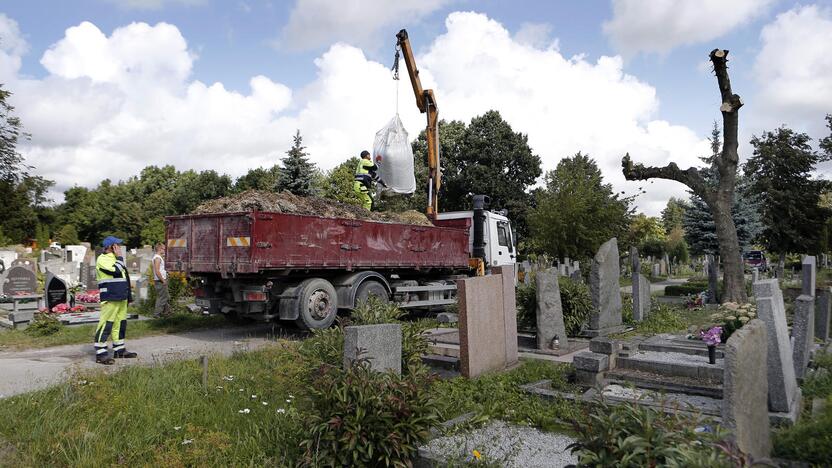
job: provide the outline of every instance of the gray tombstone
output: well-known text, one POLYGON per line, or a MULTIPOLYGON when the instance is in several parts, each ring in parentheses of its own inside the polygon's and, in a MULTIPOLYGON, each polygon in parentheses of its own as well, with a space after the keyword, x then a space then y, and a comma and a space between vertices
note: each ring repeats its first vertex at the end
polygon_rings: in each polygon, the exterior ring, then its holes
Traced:
POLYGON ((37 281, 35 272, 22 266, 12 266, 5 271, 0 278, 0 294, 9 296, 20 295, 31 295, 36 293, 37 285, 37 281))
POLYGON ((802 295, 815 296, 816 274, 816 260, 814 256, 807 255, 803 257, 802 266, 802 295))
POLYGON ((582 274, 579 268, 575 268, 570 274, 570 279, 571 279, 576 282, 582 283, 583 279, 582 274))
POLYGON ((718 291, 718 266, 712 254, 707 256, 708 288, 708 304, 719 304, 718 291))
POLYGON ((633 304, 633 316, 634 320, 639 322, 643 320, 649 315, 651 307, 651 286, 649 280, 642 274, 639 273, 633 276, 632 294, 633 304))
POLYGON ((558 268, 558 275, 561 276, 567 276, 567 268, 566 264, 562 263, 559 263, 558 268))
POLYGON ((810 354, 814 340, 814 297, 809 295, 800 295, 795 302, 795 313, 793 319, 793 323, 792 332, 794 340, 793 347, 793 358, 795 369, 795 375, 798 380, 803 378, 810 359, 810 354))
POLYGON ((589 329, 585 332, 591 337, 600 336, 618 332, 623 330, 621 311, 622 305, 620 287, 620 260, 616 237, 612 238, 601 246, 592 261, 590 276, 590 292, 593 305, 593 309, 590 315, 589 329))
POLYGON ((832 315, 832 288, 827 287, 819 290, 816 294, 815 321, 814 329, 816 338, 824 342, 829 339, 830 319, 832 315))
POLYGON ((651 277, 656 278, 660 277, 661 275, 661 268, 659 264, 653 264, 651 270, 651 277))
POLYGON ((755 459, 768 457, 771 450, 770 428, 767 407, 758 403, 767 399, 768 386, 767 365, 766 357, 767 341, 766 325, 760 320, 755 318, 731 335, 725 346, 722 419, 725 426, 731 430, 732 437, 741 451, 750 455, 755 459))
POLYGON ((640 271, 640 260, 637 248, 635 246, 631 246, 629 254, 630 254, 630 260, 632 271, 633 278, 640 271))
POLYGON ((774 279, 760 281, 754 284, 754 290, 758 311, 758 317, 766 324, 767 338, 768 396, 769 410, 773 412, 791 413, 800 400, 800 392, 796 382, 794 362, 790 343, 784 303, 778 280, 774 279))
POLYGON ((760 278, 759 277, 759 271, 757 268, 753 268, 752 271, 752 284, 757 282, 760 278))
POLYGON ((357 360, 367 359, 371 369, 382 372, 391 371, 396 374, 401 374, 402 344, 402 332, 400 324, 379 324, 377 325, 349 326, 344 328, 344 367, 348 366, 357 360))
POLYGON ((553 349, 557 339, 558 346, 566 347, 567 339, 563 316, 563 312, 559 288, 558 277, 552 269, 538 271, 536 278, 536 294, 537 306, 536 310, 537 326, 537 343, 538 349, 553 349))

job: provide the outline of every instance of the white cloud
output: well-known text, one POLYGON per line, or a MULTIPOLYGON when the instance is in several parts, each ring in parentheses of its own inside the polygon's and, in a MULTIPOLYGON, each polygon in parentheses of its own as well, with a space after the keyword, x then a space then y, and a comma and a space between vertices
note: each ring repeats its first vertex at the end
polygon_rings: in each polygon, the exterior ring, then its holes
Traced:
POLYGON ((538 48, 546 48, 551 47, 558 48, 558 41, 551 38, 552 30, 552 25, 545 23, 532 23, 528 22, 522 24, 514 36, 514 40, 522 44, 529 45, 538 48))
MULTIPOLYGON (((298 0, 290 14, 288 22, 281 32, 277 45, 293 50, 302 50, 325 46, 340 41, 359 46, 370 46, 381 30, 398 31, 399 28, 412 24, 441 7, 449 0, 342 0, 338 1, 320 0, 298 0)), ((395 39, 391 32, 390 38, 391 48, 395 39)))
POLYGON ((642 0, 612 0, 613 18, 603 24, 603 30, 611 39, 616 48, 623 53, 630 55, 640 52, 663 54, 678 46, 702 43, 719 37, 767 12, 775 0, 642 0))
POLYGON ((174 4, 186 6, 195 6, 204 4, 207 0, 105 0, 111 3, 115 4, 122 8, 128 9, 145 10, 157 10, 169 5, 174 4))
MULTIPOLYGON (((293 90, 269 77, 259 76, 250 79, 250 91, 245 94, 226 89, 222 83, 206 84, 190 77, 194 56, 178 30, 173 25, 136 23, 116 29, 109 37, 89 22, 71 28, 40 59, 49 74, 43 80, 18 77, 16 68, 2 69, 12 55, 0 49, 0 72, 14 77, 8 84, 25 127, 34 136, 20 149, 39 174, 57 181, 59 191, 75 184, 92 186, 104 178, 124 179, 149 164, 172 164, 181 169, 212 169, 239 177, 251 168, 274 164, 291 145, 291 134, 300 129, 313 161, 326 170, 371 146, 375 132, 395 114, 395 86, 387 66, 367 59, 361 49, 337 43, 315 61, 317 77, 305 87, 293 90)), ((435 38, 418 61, 424 86, 436 89, 441 117, 466 121, 490 109, 498 109, 515 130, 526 133, 535 152, 542 157, 545 170, 554 168, 560 159, 582 150, 597 160, 606 178, 619 190, 633 191, 644 184, 623 181, 619 159, 628 150, 637 161, 663 165, 672 160, 683 166, 698 163, 697 156, 707 153, 707 142, 687 128, 654 118, 659 104, 654 87, 624 73, 620 57, 602 57, 592 62, 581 56, 566 58, 554 47, 543 48, 517 40, 500 24, 476 13, 452 13, 446 21, 447 32, 435 38)), ((425 124, 417 109, 407 79, 399 83, 400 115, 413 138, 425 124)), ((657 214, 670 196, 685 192, 680 184, 656 181, 639 204, 650 213, 657 214)))
POLYGON ((754 75, 761 88, 757 98, 761 111, 756 121, 767 127, 783 124, 818 132, 824 127, 823 116, 828 112, 832 112, 832 29, 832 10, 813 5, 794 8, 777 16, 775 20, 763 28, 761 34, 762 45, 754 64, 754 75))

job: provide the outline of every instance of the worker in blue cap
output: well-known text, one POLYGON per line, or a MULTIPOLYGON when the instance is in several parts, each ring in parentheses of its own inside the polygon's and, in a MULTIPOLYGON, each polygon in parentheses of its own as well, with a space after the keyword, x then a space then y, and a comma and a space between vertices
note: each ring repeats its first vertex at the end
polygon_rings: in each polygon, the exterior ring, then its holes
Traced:
POLYGON ((132 295, 129 275, 123 257, 123 240, 113 236, 108 236, 102 242, 103 252, 98 258, 96 264, 98 286, 102 305, 100 319, 95 333, 94 344, 96 355, 96 362, 105 365, 112 365, 115 358, 137 358, 137 353, 127 351, 125 346, 126 324, 128 303, 132 300, 132 295), (108 355, 107 342, 112 335, 113 359, 108 355))

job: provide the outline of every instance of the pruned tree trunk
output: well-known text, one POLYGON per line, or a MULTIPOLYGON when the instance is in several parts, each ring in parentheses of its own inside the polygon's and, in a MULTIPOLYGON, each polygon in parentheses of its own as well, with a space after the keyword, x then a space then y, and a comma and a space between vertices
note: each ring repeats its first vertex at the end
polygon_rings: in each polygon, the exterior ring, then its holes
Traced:
POLYGON ((723 291, 722 302, 746 302, 747 298, 741 254, 735 225, 732 216, 733 196, 735 188, 738 159, 738 110, 743 105, 739 96, 732 93, 727 67, 727 50, 714 49, 710 54, 710 59, 714 67, 722 100, 721 109, 723 124, 723 145, 721 153, 715 158, 714 163, 718 171, 718 185, 708 184, 698 168, 689 168, 683 171, 673 162, 661 168, 632 163, 628 152, 622 160, 622 169, 626 180, 646 180, 652 178, 660 178, 677 181, 684 184, 704 200, 711 212, 715 223, 720 256, 723 263, 723 291))

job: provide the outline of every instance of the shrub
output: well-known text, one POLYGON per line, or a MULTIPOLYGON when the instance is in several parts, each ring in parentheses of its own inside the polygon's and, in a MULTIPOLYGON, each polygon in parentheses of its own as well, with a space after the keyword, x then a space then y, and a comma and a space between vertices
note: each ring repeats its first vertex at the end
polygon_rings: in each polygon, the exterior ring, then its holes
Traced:
POLYGON ((47 336, 59 332, 63 326, 55 315, 48 313, 36 313, 34 319, 24 331, 27 334, 33 336, 47 336))
POLYGON ((832 457, 832 395, 826 398, 826 406, 820 415, 806 415, 801 418, 796 425, 776 431, 774 435, 773 447, 774 456, 782 458, 807 462, 813 466, 827 466, 832 457))
POLYGON ((429 391, 433 378, 427 374, 416 373, 400 376, 372 371, 367 362, 358 361, 345 370, 332 366, 323 366, 314 378, 310 388, 315 410, 309 420, 310 432, 300 446, 305 449, 303 464, 309 466, 410 466, 419 446, 428 440, 430 428, 439 422, 438 411, 429 391))
POLYGON ((622 322, 627 325, 636 325, 633 312, 633 298, 632 294, 628 295, 622 295, 622 322))
POLYGON ((536 285, 532 282, 528 284, 518 284, 516 291, 517 317, 518 328, 536 328, 536 309, 537 305, 536 298, 536 285))
POLYGON ((638 333, 649 334, 668 333, 686 329, 687 323, 681 315, 679 310, 667 304, 656 303, 652 306, 650 312, 644 320, 636 325, 638 333))
POLYGON ((612 405, 603 400, 583 411, 583 417, 572 422, 578 439, 569 447, 579 460, 580 466, 605 466, 628 467, 661 466, 730 466, 729 454, 736 451, 721 441, 725 436, 724 432, 698 416, 681 414, 667 415, 653 408, 632 404, 612 405), (713 431, 696 432, 697 428, 707 426, 714 427, 713 431))
POLYGON ((591 298, 588 286, 580 282, 574 281, 567 277, 560 277, 559 282, 565 327, 568 336, 574 336, 580 333, 581 329, 587 322, 593 307, 591 298))

